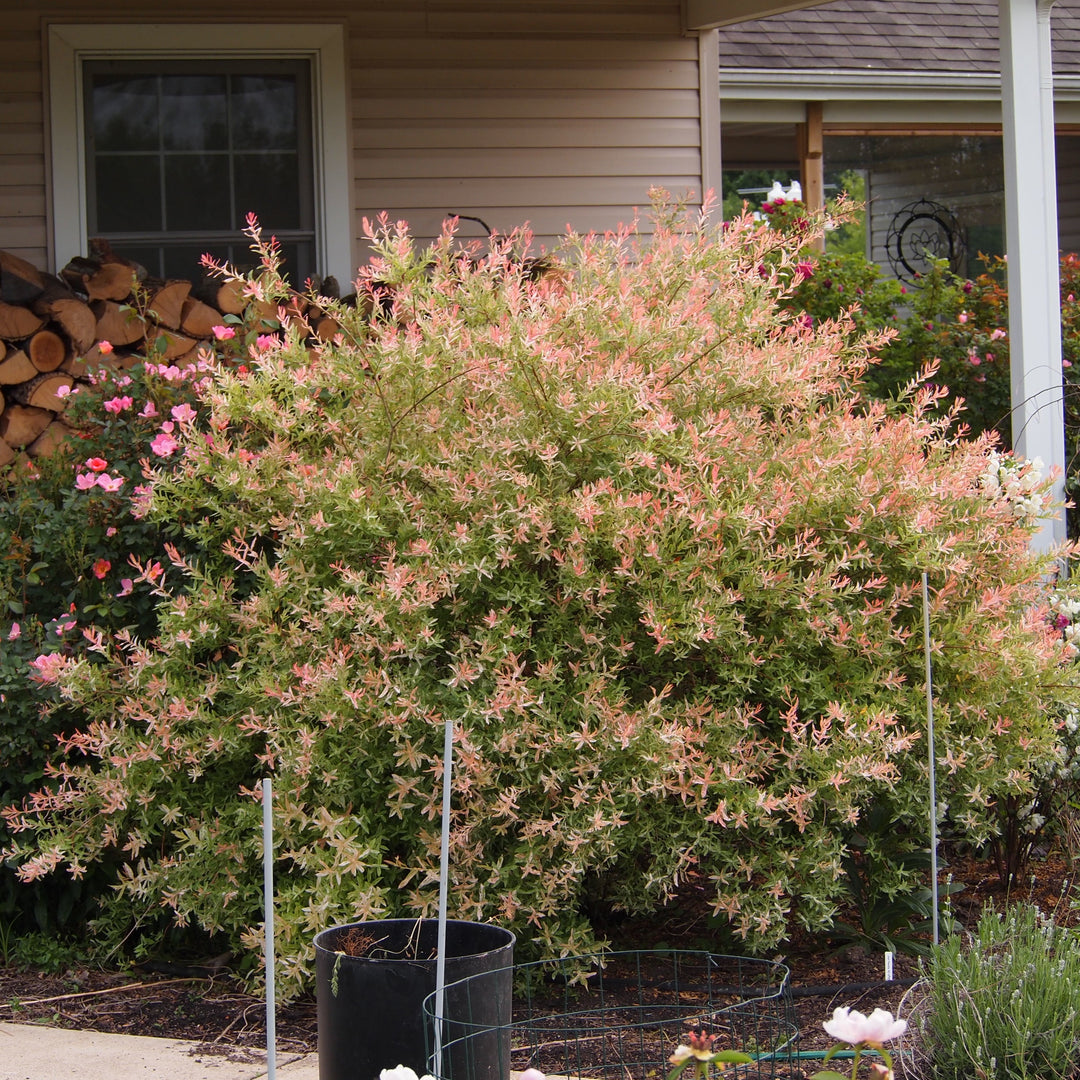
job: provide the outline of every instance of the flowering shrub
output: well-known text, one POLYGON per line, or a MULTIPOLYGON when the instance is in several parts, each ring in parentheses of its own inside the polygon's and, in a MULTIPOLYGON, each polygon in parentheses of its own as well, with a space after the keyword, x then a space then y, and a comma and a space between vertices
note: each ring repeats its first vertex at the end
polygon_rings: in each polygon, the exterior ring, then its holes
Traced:
MULTIPOLYGON (((58 734, 70 732, 79 721, 76 711, 54 707, 47 722, 39 716, 42 707, 56 702, 55 675, 69 658, 85 654, 84 627, 92 623, 104 631, 127 627, 144 638, 156 632, 156 616, 151 589, 135 586, 142 573, 159 573, 163 538, 177 531, 134 514, 132 499, 140 490, 143 460, 152 456, 164 430, 173 430, 179 417, 194 417, 190 403, 212 360, 185 368, 149 362, 125 370, 105 367, 73 382, 65 417, 74 437, 50 456, 16 462, 0 480, 0 550, 7 552, 0 568, 0 784, 4 803, 20 799, 42 783, 45 762, 58 734)), ((63 888, 16 889, 11 869, 3 868, 0 879, 0 916, 28 915, 44 931, 76 919, 91 894, 76 882, 63 888)))
MULTIPOLYGON (((775 949, 791 918, 811 930, 829 926, 842 895, 845 836, 880 798, 891 800, 897 832, 921 847, 926 793, 919 572, 929 573, 932 591, 942 796, 973 840, 993 831, 997 800, 1031 791, 1031 765, 1053 752, 1053 712, 1077 701, 1077 677, 1045 612, 1047 560, 1029 553, 1030 526, 1002 493, 987 490, 988 444, 959 441, 933 412, 941 393, 923 385, 895 408, 861 399, 857 385, 880 340, 860 338, 849 321, 797 322, 779 306, 799 279, 797 242, 750 219, 718 232, 663 208, 654 235, 569 236, 550 273, 535 280, 521 269, 522 234, 463 255, 450 230, 431 249, 418 251, 404 224, 371 229, 377 255, 357 284, 372 302, 332 311, 340 335, 312 351, 291 321, 241 368, 217 371, 170 433, 175 449, 152 465, 139 519, 175 534, 157 572, 144 565, 134 579, 154 596, 154 632, 86 627, 87 654, 63 654, 37 674, 84 722, 62 741, 53 784, 6 814, 20 875, 30 882, 57 871, 77 877, 104 860, 116 873, 93 937, 103 947, 182 924, 225 935, 257 966, 260 910, 260 777, 275 776, 281 990, 294 993, 312 978, 312 933, 334 922, 435 910, 443 720, 453 721, 456 752, 451 840, 452 914, 512 925, 535 955, 581 954, 598 946, 582 900, 636 912, 659 906, 691 875, 709 886, 715 910, 750 949, 775 949)), ((281 299, 273 250, 263 248, 268 272, 248 288, 281 299)), ((897 864, 881 887, 901 892, 918 878, 897 864)))
MULTIPOLYGON (((954 276, 943 261, 937 263, 911 288, 882 276, 878 267, 859 255, 817 255, 814 276, 807 275, 785 305, 814 319, 838 317, 847 310, 859 328, 869 331, 891 328, 896 332, 881 354, 881 361, 867 373, 866 390, 886 400, 896 395, 927 362, 937 361, 935 380, 950 390, 948 401, 964 400, 963 422, 973 434, 996 430, 1003 448, 1011 447, 1010 353, 1008 335, 1008 300, 1003 259, 988 259, 985 271, 971 280, 954 276)), ((1080 389, 1080 301, 1080 256, 1070 253, 1061 257, 1060 268, 1068 495, 1074 500, 1080 488, 1080 389)), ((1070 536, 1080 535, 1076 515, 1070 515, 1070 536)))

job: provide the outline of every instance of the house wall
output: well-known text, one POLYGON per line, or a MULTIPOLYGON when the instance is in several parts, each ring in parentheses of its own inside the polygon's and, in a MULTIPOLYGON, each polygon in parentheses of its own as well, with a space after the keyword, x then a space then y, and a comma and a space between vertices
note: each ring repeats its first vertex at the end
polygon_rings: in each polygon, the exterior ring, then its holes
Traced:
MULTIPOLYGON (((435 236, 447 212, 475 215, 502 231, 529 220, 540 239, 549 243, 571 223, 578 229, 606 229, 626 220, 654 183, 678 193, 701 189, 698 42, 680 32, 680 0, 567 0, 560 2, 481 0, 358 0, 314 4, 300 12, 292 1, 262 0, 259 22, 339 21, 345 25, 351 126, 352 220, 339 226, 350 230, 356 255, 362 251, 361 220, 383 211, 409 221, 421 237, 435 236)), ((250 17, 250 6, 237 2, 164 3, 159 0, 105 0, 90 7, 80 0, 0 1, 0 22, 7 47, 0 71, 0 245, 44 267, 51 262, 45 27, 48 22, 175 22, 180 8, 187 22, 238 22, 250 17)))

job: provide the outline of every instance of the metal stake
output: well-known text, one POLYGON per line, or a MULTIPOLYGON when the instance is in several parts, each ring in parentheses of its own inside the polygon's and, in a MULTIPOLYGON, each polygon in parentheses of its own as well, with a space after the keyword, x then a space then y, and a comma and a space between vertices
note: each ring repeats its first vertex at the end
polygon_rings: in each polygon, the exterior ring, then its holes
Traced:
POLYGON ((936 947, 939 943, 939 911, 937 849, 937 838, 936 759, 934 743, 934 724, 929 601, 927 572, 922 572, 922 586, 924 617, 924 640, 929 767, 930 817, 930 846, 932 886, 932 941, 936 947))
POLYGON ((440 870, 437 935, 434 1049, 434 1074, 436 1078, 442 1078, 442 1029, 445 982, 446 934, 449 864, 449 837, 451 813, 452 770, 453 750, 453 721, 448 718, 444 725, 444 745, 441 837, 440 846, 440 870))
POLYGON ((275 1080, 276 1070, 276 1029, 274 921, 273 846, 272 787, 271 778, 264 778, 262 782, 263 806, 264 905, 266 1000, 266 1036, 267 1080, 275 1080))

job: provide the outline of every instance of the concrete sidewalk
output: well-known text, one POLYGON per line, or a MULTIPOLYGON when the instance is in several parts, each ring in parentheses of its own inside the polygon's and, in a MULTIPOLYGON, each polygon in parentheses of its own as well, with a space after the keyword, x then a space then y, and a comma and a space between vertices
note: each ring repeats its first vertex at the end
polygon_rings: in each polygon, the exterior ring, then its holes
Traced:
MULTIPOLYGON (((0 1023, 0 1080, 192 1080, 259 1080, 267 1075, 264 1051, 167 1039, 78 1031, 31 1024, 0 1023)), ((318 1080, 317 1056, 277 1053, 275 1074, 283 1080, 318 1080)))

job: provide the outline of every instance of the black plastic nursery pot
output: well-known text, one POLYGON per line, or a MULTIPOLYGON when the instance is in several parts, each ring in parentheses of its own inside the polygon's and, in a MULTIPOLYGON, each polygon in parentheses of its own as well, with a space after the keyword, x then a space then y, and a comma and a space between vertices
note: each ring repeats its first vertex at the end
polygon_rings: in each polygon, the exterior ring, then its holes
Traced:
MULTIPOLYGON (((423 1010, 424 999, 436 990, 437 919, 395 919, 351 924, 328 929, 315 936, 319 1080, 377 1080, 382 1069, 405 1065, 421 1077, 429 1071, 426 1054, 433 1041, 423 1010)), ((489 1014, 481 1021, 501 1029, 509 1023, 512 1000, 514 935, 508 930, 487 924, 450 920, 446 924, 445 982, 448 986, 475 974, 495 973, 489 982, 491 992, 479 1006, 472 998, 456 1000, 454 992, 448 990, 443 1014, 450 1022, 462 1011, 461 1019, 477 1022, 477 1009, 489 1014)), ((478 1053, 471 1051, 468 1062, 442 1071, 457 1078, 468 1073, 472 1080, 506 1080, 502 1073, 508 1056, 495 1038, 478 1053)))

